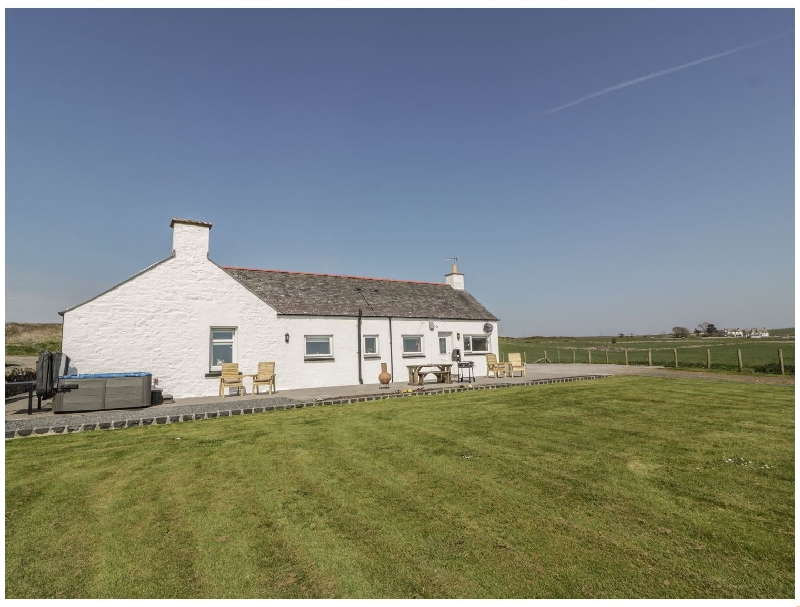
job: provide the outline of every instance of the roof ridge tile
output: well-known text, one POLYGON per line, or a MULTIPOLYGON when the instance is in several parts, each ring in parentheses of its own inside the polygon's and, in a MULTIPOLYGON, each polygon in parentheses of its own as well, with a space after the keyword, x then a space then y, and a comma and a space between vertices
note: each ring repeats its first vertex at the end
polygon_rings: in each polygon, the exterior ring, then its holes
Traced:
POLYGON ((336 274, 313 272, 270 269, 248 268, 233 266, 220 266, 225 270, 236 270, 262 272, 279 273, 318 276, 327 276, 339 278, 347 278, 363 280, 385 281, 416 284, 425 284, 450 287, 449 283, 444 283, 425 281, 418 281, 402 279, 383 278, 336 274))

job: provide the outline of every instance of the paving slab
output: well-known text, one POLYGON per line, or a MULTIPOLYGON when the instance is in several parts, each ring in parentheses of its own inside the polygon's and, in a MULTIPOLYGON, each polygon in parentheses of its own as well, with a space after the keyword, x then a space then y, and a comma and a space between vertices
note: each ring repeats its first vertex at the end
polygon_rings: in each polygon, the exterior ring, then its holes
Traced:
POLYGON ((74 431, 99 429, 112 431, 125 428, 195 421, 205 419, 312 406, 364 402, 370 400, 444 392, 466 389, 481 389, 531 384, 535 382, 572 381, 579 379, 594 379, 610 375, 608 365, 592 365, 593 369, 585 369, 586 365, 540 365, 526 365, 526 377, 477 378, 473 383, 455 381, 450 384, 426 382, 423 387, 409 385, 405 382, 393 382, 387 390, 376 384, 369 384, 284 390, 271 395, 263 393, 221 397, 215 396, 177 399, 173 402, 144 408, 57 414, 53 413, 51 401, 43 403, 41 411, 34 407, 33 415, 27 415, 27 395, 6 399, 6 438, 47 434, 67 434, 74 431), (596 367, 604 367, 601 373, 596 367))

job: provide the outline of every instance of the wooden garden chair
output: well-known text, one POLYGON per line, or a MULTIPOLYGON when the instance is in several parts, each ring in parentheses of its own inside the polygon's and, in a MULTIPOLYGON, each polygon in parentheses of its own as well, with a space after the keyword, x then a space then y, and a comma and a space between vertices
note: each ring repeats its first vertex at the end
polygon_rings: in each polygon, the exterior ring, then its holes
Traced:
POLYGON ((253 378, 253 394, 259 394, 258 390, 259 386, 266 385, 269 389, 269 394, 273 394, 275 390, 275 362, 259 362, 257 374, 253 378))
POLYGON ((222 363, 222 369, 220 379, 220 396, 224 396, 228 388, 237 388, 237 395, 240 395, 244 393, 244 386, 241 375, 238 368, 238 363, 222 363))
POLYGON ((507 371, 506 364, 498 362, 496 355, 490 353, 486 355, 487 369, 487 373, 486 377, 489 378, 489 373, 494 373, 495 379, 500 377, 499 373, 503 371, 504 375, 507 371))
POLYGON ((509 353, 507 356, 509 368, 509 376, 514 378, 516 370, 521 372, 521 377, 526 377, 526 372, 525 365, 523 361, 520 353, 509 353))

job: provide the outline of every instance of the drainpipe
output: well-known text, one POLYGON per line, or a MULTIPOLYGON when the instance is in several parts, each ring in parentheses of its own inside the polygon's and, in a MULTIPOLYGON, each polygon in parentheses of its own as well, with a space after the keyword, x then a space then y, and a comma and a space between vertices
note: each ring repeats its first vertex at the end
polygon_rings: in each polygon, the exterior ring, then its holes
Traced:
POLYGON ((388 316, 389 322, 389 326, 390 348, 390 359, 391 373, 393 381, 396 381, 394 377, 393 356, 393 351, 392 328, 392 318, 388 316))
POLYGON ((357 323, 358 327, 358 364, 359 380, 359 384, 363 384, 362 369, 361 341, 362 317, 362 310, 360 307, 358 310, 358 319, 357 323))

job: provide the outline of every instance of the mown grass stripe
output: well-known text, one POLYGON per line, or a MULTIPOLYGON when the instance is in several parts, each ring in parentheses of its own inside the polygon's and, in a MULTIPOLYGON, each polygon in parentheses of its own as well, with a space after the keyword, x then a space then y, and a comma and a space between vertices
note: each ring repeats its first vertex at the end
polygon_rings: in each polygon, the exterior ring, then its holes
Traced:
POLYGON ((203 424, 170 424, 121 432, 68 434, 57 440, 13 441, 6 444, 6 593, 8 597, 221 597, 730 598, 791 598, 794 593, 794 388, 625 376, 601 382, 571 382, 511 390, 484 390, 420 399, 378 400, 353 407, 303 408, 286 415, 234 416, 203 424), (46 576, 33 563, 48 563, 46 576))

